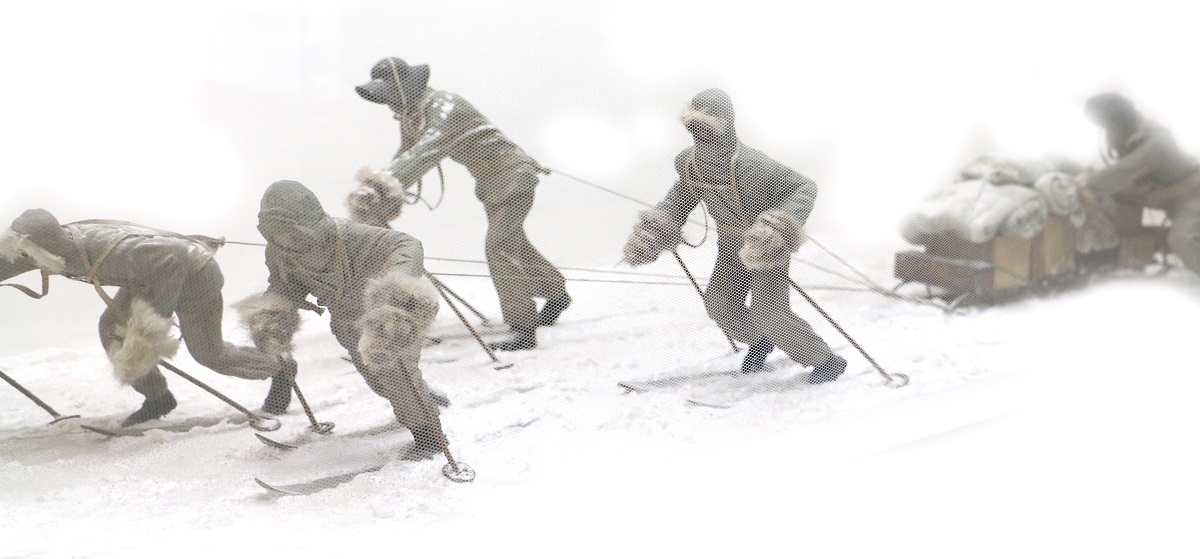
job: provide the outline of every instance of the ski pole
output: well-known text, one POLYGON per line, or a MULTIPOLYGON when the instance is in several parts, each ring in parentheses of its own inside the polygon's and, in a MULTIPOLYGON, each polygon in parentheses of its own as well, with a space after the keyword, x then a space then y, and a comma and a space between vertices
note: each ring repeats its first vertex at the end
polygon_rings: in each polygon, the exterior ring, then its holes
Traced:
POLYGON ((407 384, 415 399, 416 404, 421 410, 426 419, 428 425, 435 430, 442 451, 447 460, 447 464, 443 467, 442 472, 444 476, 453 481, 461 483, 470 482, 475 479, 475 472, 467 464, 457 462, 452 455, 439 417, 430 412, 429 408, 421 397, 414 378, 402 360, 398 364, 403 375, 408 380, 407 384))
POLYGON ((292 388, 303 408, 310 423, 310 430, 319 434, 329 434, 333 429, 335 424, 331 422, 318 422, 310 407, 300 390, 294 378, 292 380, 292 388))
MULTIPOLYGON (((698 283, 681 257, 677 249, 672 248, 671 251, 676 260, 685 273, 698 294, 701 298, 704 302, 704 294, 698 283)), ((741 350, 736 345, 729 333, 722 329, 722 331, 731 347, 733 353, 737 353, 741 350)))
POLYGON ((907 385, 910 380, 908 376, 900 373, 893 375, 889 375, 832 317, 793 280, 789 276, 788 280, 792 287, 803 297, 832 325, 845 337, 862 356, 867 359, 870 363, 885 379, 885 385, 894 388, 899 388, 907 385), (897 379, 903 382, 897 383, 897 379))
POLYGON ((428 273, 429 279, 440 289, 448 293, 465 306, 470 311, 480 319, 483 326, 490 326, 491 324, 488 318, 459 295, 442 282, 435 276, 431 273, 428 273))
POLYGON ((459 319, 489 356, 493 362, 500 364, 493 368, 499 370, 511 367, 511 363, 506 364, 501 361, 482 339, 478 333, 469 323, 465 317, 449 297, 444 289, 442 284, 431 274, 427 272, 426 274, 431 280, 435 288, 450 307, 459 319))
POLYGON ((49 424, 53 424, 66 419, 75 419, 81 417, 78 415, 63 416, 55 410, 28 390, 23 387, 14 379, 0 370, 0 378, 2 378, 24 395, 55 418, 49 424))
POLYGON ((247 416, 250 425, 253 429, 261 431, 273 431, 279 429, 281 425, 280 421, 275 418, 263 416, 256 414, 217 390, 173 365, 165 360, 158 360, 160 365, 208 392, 247 416))

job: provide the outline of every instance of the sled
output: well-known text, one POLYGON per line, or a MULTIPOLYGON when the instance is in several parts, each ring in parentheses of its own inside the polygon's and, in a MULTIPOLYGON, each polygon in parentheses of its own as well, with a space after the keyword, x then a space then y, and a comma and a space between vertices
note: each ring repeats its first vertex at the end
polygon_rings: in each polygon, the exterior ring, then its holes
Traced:
POLYGON ((1147 207, 1136 200, 1124 200, 1119 203, 1115 224, 1120 240, 1118 250, 1078 258, 1075 249, 1076 231, 1066 217, 1050 214, 1043 230, 1030 240, 1001 236, 982 243, 973 243, 947 233, 931 235, 922 249, 897 252, 894 263, 894 274, 901 281, 893 291, 909 283, 925 284, 928 297, 934 297, 933 288, 938 288, 952 309, 961 305, 991 305, 1036 294, 1085 284, 1100 270, 1106 271, 1124 268, 1141 268, 1157 262, 1159 254, 1165 263, 1169 226, 1146 226, 1144 217, 1147 207))

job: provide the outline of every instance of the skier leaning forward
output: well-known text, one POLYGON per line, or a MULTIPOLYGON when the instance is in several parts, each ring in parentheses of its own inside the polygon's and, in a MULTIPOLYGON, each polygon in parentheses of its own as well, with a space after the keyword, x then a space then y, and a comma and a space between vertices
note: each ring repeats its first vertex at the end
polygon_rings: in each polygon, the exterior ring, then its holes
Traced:
MULTIPOLYGON (((300 183, 280 180, 267 188, 261 202, 258 228, 268 243, 266 250, 269 286, 264 293, 239 302, 236 306, 258 347, 271 354, 290 355, 293 337, 300 324, 298 309, 318 310, 324 306, 331 314, 331 329, 338 342, 349 351, 354 365, 372 390, 390 402, 398 422, 411 430, 416 445, 405 457, 409 459, 426 459, 440 450, 435 424, 439 411, 435 403, 446 404, 443 396, 431 394, 418 366, 423 336, 438 310, 437 293, 425 275, 422 244, 403 232, 350 222, 328 216, 314 194, 300 183), (310 293, 317 298, 317 307, 305 299, 310 293)), ((271 413, 282 413, 290 402, 291 376, 276 377, 263 409, 271 413)))
POLYGON ((100 286, 117 286, 121 289, 110 299, 104 294, 108 306, 99 319, 99 335, 118 379, 146 397, 142 407, 121 422, 125 427, 166 415, 178 405, 156 363, 175 354, 180 343, 170 335, 173 315, 178 318, 178 329, 196 362, 221 374, 257 380, 294 374, 294 363, 249 347, 236 346, 223 340, 222 327, 224 277, 212 255, 221 241, 199 236, 186 236, 121 221, 91 220, 62 225, 45 209, 31 209, 20 215, 0 238, 0 281, 34 269, 90 283, 103 293, 100 286))
POLYGON ((402 146, 386 169, 378 172, 360 171, 359 178, 363 184, 348 197, 353 220, 382 227, 399 216, 408 188, 447 157, 464 165, 476 180, 476 196, 485 206, 487 222, 485 245, 488 267, 499 299, 504 320, 512 329, 512 338, 491 344, 493 348, 506 351, 531 349, 537 346, 536 328, 554 324, 571 302, 563 275, 531 244, 523 225, 533 206, 540 166, 461 96, 427 87, 429 69, 427 65, 409 66, 404 60, 390 56, 376 63, 370 73, 371 81, 355 89, 365 100, 388 105, 402 126, 402 146), (534 297, 547 299, 539 312, 534 297))
POLYGON ((681 241, 681 227, 690 213, 702 200, 718 226, 718 257, 704 298, 708 315, 735 340, 751 345, 741 366, 744 373, 762 371, 768 354, 777 346, 802 365, 813 367, 811 382, 828 382, 836 379, 845 369, 847 361, 832 352, 827 344, 790 308, 789 275, 790 254, 796 251, 803 238, 802 227, 814 205, 817 189, 813 181, 738 141, 734 126, 734 113, 730 97, 720 89, 708 89, 697 94, 681 118, 695 143, 677 156, 674 163, 680 178, 658 207, 640 213, 639 222, 624 249, 625 260, 635 266, 655 261, 661 251, 673 251, 681 241))

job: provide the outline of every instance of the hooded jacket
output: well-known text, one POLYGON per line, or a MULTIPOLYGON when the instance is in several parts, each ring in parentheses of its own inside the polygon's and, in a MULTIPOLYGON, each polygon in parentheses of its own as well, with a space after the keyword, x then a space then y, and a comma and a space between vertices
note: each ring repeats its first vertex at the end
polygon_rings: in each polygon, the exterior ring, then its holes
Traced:
POLYGON ((494 126, 466 100, 453 93, 426 88, 420 99, 402 110, 396 117, 401 121, 403 141, 400 149, 386 169, 406 188, 415 183, 447 157, 465 166, 476 180, 476 197, 488 204, 500 202, 512 195, 513 181, 507 179, 514 169, 523 164, 535 172, 539 167, 535 161, 494 126))
MULTIPOLYGON (((88 220, 60 226, 50 213, 43 210, 29 210, 14 221, 10 232, 22 235, 62 259, 62 268, 51 271, 73 279, 91 282, 89 272, 100 285, 135 288, 145 296, 159 314, 168 315, 173 313, 186 277, 212 259, 213 248, 186 236, 126 222, 106 220, 88 220)), ((28 257, 10 259, 0 258, 0 281, 38 267, 38 263, 28 257)))
POLYGON ((335 317, 353 321, 362 313, 364 293, 369 280, 394 270, 419 277, 424 275, 422 245, 418 240, 402 232, 359 224, 329 216, 311 191, 296 181, 280 181, 271 185, 264 194, 259 215, 259 228, 267 239, 266 262, 269 273, 269 290, 281 294, 302 308, 311 307, 305 300, 308 294, 316 296, 318 305, 329 308, 335 317))
POLYGON ((695 118, 709 120, 716 133, 712 138, 696 136, 694 145, 682 151, 675 159, 674 164, 679 178, 657 208, 667 213, 677 224, 682 225, 695 206, 703 200, 716 222, 721 238, 741 235, 761 213, 773 209, 779 209, 795 217, 802 226, 814 207, 818 187, 812 180, 739 141, 734 126, 732 103, 723 91, 711 89, 700 93, 693 100, 689 112, 684 114, 685 125, 695 118))
POLYGON ((1111 150, 1120 156, 1112 164, 1092 174, 1088 181, 1088 188, 1101 195, 1111 195, 1137 188, 1153 194, 1156 189, 1177 183, 1188 177, 1200 168, 1195 158, 1181 151, 1169 131, 1149 121, 1142 120, 1137 130, 1118 145, 1109 146, 1111 150))

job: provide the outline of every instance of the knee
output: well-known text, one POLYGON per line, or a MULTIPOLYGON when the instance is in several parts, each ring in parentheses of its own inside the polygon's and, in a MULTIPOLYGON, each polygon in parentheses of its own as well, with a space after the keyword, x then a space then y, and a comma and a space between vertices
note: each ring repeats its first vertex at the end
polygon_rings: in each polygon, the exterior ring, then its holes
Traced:
POLYGON ((197 363, 204 367, 215 370, 222 365, 220 357, 223 347, 211 347, 203 345, 199 345, 187 344, 189 353, 197 363))
POLYGON ((778 322, 775 309, 771 308, 769 304, 764 304, 754 301, 748 308, 749 317, 752 323, 760 327, 768 327, 778 322))

